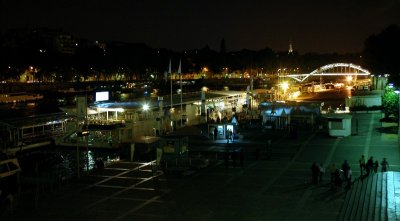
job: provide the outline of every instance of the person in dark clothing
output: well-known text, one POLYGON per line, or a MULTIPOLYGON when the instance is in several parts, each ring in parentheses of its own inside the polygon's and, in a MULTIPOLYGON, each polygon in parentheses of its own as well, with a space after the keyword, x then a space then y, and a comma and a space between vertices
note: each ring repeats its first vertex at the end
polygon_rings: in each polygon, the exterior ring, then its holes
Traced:
POLYGON ((319 167, 316 162, 313 162, 312 167, 311 165, 312 179, 313 184, 318 184, 319 171, 319 167))
POLYGON ((215 127, 214 130, 214 135, 213 133, 214 139, 215 140, 217 140, 218 132, 217 127, 215 127))
POLYGON ((359 161, 360 167, 360 174, 362 178, 363 174, 363 173, 365 169, 365 162, 366 164, 364 155, 362 155, 359 161))
POLYGON ((373 165, 373 169, 374 173, 378 173, 377 172, 379 165, 378 161, 376 160, 373 165))
POLYGON ((345 176, 346 181, 348 181, 347 179, 349 176, 350 166, 348 162, 347 161, 346 159, 342 165, 342 169, 344 173, 344 178, 345 176))
POLYGON ((334 174, 334 184, 335 190, 339 190, 337 189, 340 188, 342 186, 342 182, 343 182, 341 178, 340 177, 340 173, 339 169, 336 169, 335 173, 334 174))
POLYGON ((386 162, 386 158, 383 158, 382 162, 381 163, 382 168, 382 172, 386 172, 388 167, 389 167, 389 165, 387 161, 386 162))
POLYGON ((352 182, 352 173, 351 168, 348 172, 348 176, 344 178, 348 181, 347 182, 346 188, 347 190, 351 188, 352 182))
POLYGON ((368 176, 373 168, 373 163, 374 165, 373 158, 374 157, 370 157, 366 164, 366 175, 368 176))

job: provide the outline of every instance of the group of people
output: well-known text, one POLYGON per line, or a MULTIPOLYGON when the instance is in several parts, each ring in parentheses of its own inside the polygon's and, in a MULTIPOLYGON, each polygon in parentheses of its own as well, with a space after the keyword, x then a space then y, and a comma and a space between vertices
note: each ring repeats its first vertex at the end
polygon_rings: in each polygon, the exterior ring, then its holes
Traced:
MULTIPOLYGON (((352 183, 352 177, 353 173, 350 165, 348 161, 344 160, 343 164, 339 168, 333 163, 330 167, 331 182, 332 188, 337 189, 341 187, 345 182, 346 188, 350 188, 352 183)), ((370 157, 366 162, 363 154, 359 160, 360 166, 360 173, 361 173, 360 177, 364 177, 369 175, 371 173, 378 173, 379 164, 377 160, 375 162, 373 157, 370 157)), ((313 162, 311 166, 312 182, 314 184, 318 184, 322 182, 322 178, 325 172, 325 169, 322 164, 318 164, 317 162, 313 162)), ((384 157, 380 164, 382 172, 386 172, 389 167, 389 162, 384 157)))
MULTIPOLYGON (((333 162, 330 167, 331 182, 332 188, 337 189, 342 186, 345 181, 346 185, 346 189, 350 189, 352 182, 352 172, 351 167, 348 161, 345 160, 339 169, 333 162)), ((368 176, 371 172, 377 173, 379 165, 378 161, 374 161, 371 156, 366 163, 364 155, 362 155, 359 161, 360 165, 360 173, 361 173, 360 177, 368 176)), ((325 169, 322 164, 318 164, 317 162, 313 162, 311 167, 312 177, 312 183, 315 184, 321 183, 324 172, 325 174, 325 169)), ((386 172, 389 166, 389 164, 384 157, 380 164, 382 172, 386 172)))
MULTIPOLYGON (((336 189, 342 186, 343 181, 347 181, 347 187, 350 187, 351 183, 351 180, 352 172, 348 163, 346 159, 341 168, 337 168, 335 164, 333 163, 330 167, 329 169, 332 187, 336 189), (342 175, 343 172, 343 177, 342 175)), ((325 172, 325 168, 324 168, 322 163, 318 164, 317 162, 313 162, 312 167, 311 165, 312 177, 312 183, 314 184, 318 184, 322 182, 323 180, 323 176, 325 172)))
MULTIPOLYGON (((226 132, 226 139, 228 144, 231 141, 233 144, 235 136, 235 132, 232 130, 231 129, 227 129, 226 132)), ((217 140, 218 136, 218 131, 217 127, 215 127, 213 132, 213 136, 214 140, 217 140)))
MULTIPOLYGON (((376 159, 375 162, 372 156, 369 158, 367 162, 365 161, 365 157, 363 154, 359 160, 360 168, 360 176, 362 177, 367 176, 372 172, 377 173, 379 165, 378 161, 376 159)), ((380 164, 381 166, 381 172, 386 172, 389 166, 389 164, 386 159, 384 157, 380 164)))

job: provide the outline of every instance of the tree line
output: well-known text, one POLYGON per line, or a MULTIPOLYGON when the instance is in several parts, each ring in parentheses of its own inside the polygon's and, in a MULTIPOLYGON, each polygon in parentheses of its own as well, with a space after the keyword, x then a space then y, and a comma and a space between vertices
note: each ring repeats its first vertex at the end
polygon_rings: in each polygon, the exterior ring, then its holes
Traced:
POLYGON ((24 71, 32 71, 38 80, 45 81, 55 81, 64 82, 94 80, 153 80, 162 79, 168 69, 169 61, 172 60, 172 72, 176 72, 180 60, 182 65, 182 73, 197 73, 207 70, 207 76, 211 77, 216 74, 237 72, 255 75, 260 73, 275 74, 282 70, 288 72, 309 73, 317 68, 330 63, 341 62, 352 63, 360 65, 375 74, 390 74, 391 81, 400 83, 400 62, 398 62, 398 54, 400 50, 400 28, 396 25, 390 25, 378 34, 369 36, 365 42, 364 50, 360 53, 342 54, 333 53, 329 54, 308 53, 304 54, 283 52, 278 52, 267 47, 260 50, 251 50, 245 49, 227 52, 223 40, 220 51, 211 50, 208 46, 197 49, 192 49, 178 52, 163 48, 154 48, 142 43, 104 42, 100 44, 88 40, 76 39, 74 44, 68 46, 72 49, 66 53, 58 48, 66 42, 52 41, 48 36, 38 35, 33 30, 21 35, 12 35, 6 31, 0 37, 0 81, 13 79, 18 80, 24 71))

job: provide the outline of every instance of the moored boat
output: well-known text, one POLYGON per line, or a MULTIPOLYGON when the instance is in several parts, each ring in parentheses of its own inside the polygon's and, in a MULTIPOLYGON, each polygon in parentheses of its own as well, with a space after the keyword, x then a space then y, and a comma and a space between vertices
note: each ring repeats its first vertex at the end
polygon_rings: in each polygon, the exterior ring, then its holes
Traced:
POLYGON ((0 94, 0 103, 15 103, 20 102, 33 101, 43 99, 43 95, 39 94, 33 94, 21 92, 22 93, 16 93, 0 94))

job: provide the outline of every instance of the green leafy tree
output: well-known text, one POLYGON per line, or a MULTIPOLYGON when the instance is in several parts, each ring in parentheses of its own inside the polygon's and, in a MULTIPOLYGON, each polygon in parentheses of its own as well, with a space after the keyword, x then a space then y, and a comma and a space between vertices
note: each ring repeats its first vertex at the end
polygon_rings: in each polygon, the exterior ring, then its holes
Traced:
POLYGON ((385 92, 383 96, 383 107, 385 115, 385 118, 387 118, 393 115, 394 116, 398 117, 399 99, 399 95, 395 93, 395 91, 391 88, 386 88, 385 92))

